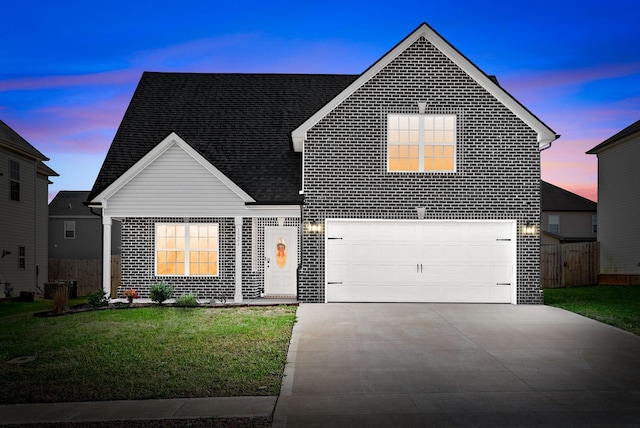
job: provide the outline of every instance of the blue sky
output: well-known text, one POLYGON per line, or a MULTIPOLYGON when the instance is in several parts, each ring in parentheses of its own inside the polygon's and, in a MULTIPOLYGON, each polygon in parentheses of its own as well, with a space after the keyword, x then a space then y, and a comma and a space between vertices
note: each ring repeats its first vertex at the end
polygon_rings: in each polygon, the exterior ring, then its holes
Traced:
POLYGON ((90 189, 143 71, 306 73, 359 74, 425 21, 485 72, 497 76, 501 85, 562 137, 542 154, 542 178, 592 199, 596 199, 597 169, 596 156, 583 153, 640 118, 640 26, 636 24, 640 11, 640 1, 578 2, 566 0, 529 2, 499 1, 347 1, 218 2, 214 1, 60 1, 14 2, 3 5, 3 28, 0 34, 0 118, 51 159, 48 165, 61 174, 50 187, 52 197, 58 190, 86 190, 90 189))

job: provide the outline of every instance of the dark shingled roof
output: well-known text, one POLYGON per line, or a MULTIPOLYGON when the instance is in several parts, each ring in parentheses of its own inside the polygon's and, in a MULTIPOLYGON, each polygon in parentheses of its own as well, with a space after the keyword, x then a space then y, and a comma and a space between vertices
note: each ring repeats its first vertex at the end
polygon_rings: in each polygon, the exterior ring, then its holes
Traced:
POLYGON ((337 95, 359 76, 351 75, 245 74, 164 73, 144 72, 89 196, 92 200, 173 131, 258 202, 267 203, 282 203, 300 201, 298 193, 301 188, 301 153, 293 152, 290 133, 298 126, 337 95))
POLYGON ((636 133, 640 132, 640 120, 639 120, 609 138, 590 150, 585 153, 590 154, 596 154, 602 149, 626 137, 636 133))
POLYGON ((0 143, 5 144, 12 148, 20 151, 42 161, 48 161, 49 159, 34 147, 4 122, 0 119, 0 143))
POLYGON ((83 204, 87 199, 89 195, 90 191, 59 191, 52 201, 49 204, 49 216, 81 216, 92 215, 90 208, 83 204))
POLYGON ((597 203, 571 192, 541 180, 541 211, 597 211, 597 203))

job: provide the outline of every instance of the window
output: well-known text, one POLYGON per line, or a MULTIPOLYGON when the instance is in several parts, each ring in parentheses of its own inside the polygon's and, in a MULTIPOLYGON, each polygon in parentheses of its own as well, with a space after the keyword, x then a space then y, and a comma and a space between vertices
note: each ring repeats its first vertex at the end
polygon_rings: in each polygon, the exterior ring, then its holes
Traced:
POLYGON ((10 175, 9 179, 10 187, 10 199, 16 201, 20 201, 20 166, 19 162, 13 160, 9 160, 9 165, 10 175))
POLYGON ((155 253, 156 275, 193 276, 217 276, 219 259, 218 224, 170 224, 158 223, 156 227, 155 253))
POLYGON ((593 233, 597 233, 597 215, 592 215, 592 231, 593 233))
POLYGON ((548 232, 556 234, 560 233, 559 232, 559 216, 557 215, 549 215, 548 218, 548 232))
POLYGON ((388 152, 388 170, 394 172, 456 172, 456 115, 452 114, 390 114, 388 118, 387 136, 388 152))
POLYGON ((64 238, 67 239, 75 239, 75 221, 64 221, 64 238))
POLYGON ((18 269, 21 270, 25 270, 26 268, 26 247, 22 246, 18 246, 18 269))

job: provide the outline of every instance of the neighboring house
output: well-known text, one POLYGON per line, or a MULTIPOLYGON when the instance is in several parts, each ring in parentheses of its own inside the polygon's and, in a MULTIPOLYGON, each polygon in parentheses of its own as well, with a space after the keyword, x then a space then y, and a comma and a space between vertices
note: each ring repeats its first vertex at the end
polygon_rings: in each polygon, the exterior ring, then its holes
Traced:
POLYGON ((541 241, 542 245, 553 244, 583 242, 595 241, 597 234, 597 203, 588 199, 549 183, 541 181, 541 241))
MULTIPOLYGON (((83 203, 87 201, 90 191, 59 191, 49 205, 49 258, 64 259, 102 259, 102 223, 99 211, 92 213, 90 208, 83 203)), ((112 236, 111 255, 120 254, 120 233, 119 222, 115 221, 112 236)))
POLYGON ((36 292, 43 289, 43 285, 47 280, 47 229, 48 225, 47 208, 49 177, 59 175, 44 163, 48 158, 29 143, 0 119, 0 284, 6 295, 9 290, 12 296, 17 296, 22 292, 36 292))
MULTIPOLYGON (((175 285, 177 295, 193 292, 202 297, 226 296, 236 301, 261 296, 289 296, 306 302, 384 301, 542 303, 539 272, 540 149, 549 146, 558 136, 431 28, 424 23, 360 75, 213 74, 144 73, 88 198, 103 214, 105 254, 109 254, 112 218, 122 219, 122 287, 137 287, 145 297, 152 283, 164 281, 175 285)), ((105 257, 103 274, 108 288, 108 264, 105 257)))
POLYGON ((640 175, 638 171, 638 162, 640 158, 640 121, 637 121, 587 152, 589 154, 596 154, 598 159, 598 240, 600 244, 600 271, 599 282, 604 283, 629 283, 640 284, 640 175))

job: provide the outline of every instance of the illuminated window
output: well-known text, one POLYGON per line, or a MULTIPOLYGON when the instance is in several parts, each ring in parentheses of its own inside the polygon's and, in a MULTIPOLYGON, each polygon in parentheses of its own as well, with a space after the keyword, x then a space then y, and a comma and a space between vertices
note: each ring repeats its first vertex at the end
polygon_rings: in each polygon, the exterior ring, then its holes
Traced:
POLYGON ((197 223, 187 224, 167 224, 161 223, 156 225, 155 261, 156 265, 156 275, 163 276, 217 276, 219 259, 218 224, 197 223))
POLYGON ((395 172, 455 172, 456 166, 456 115, 450 114, 390 114, 388 118, 387 134, 388 152, 388 170, 395 172))

